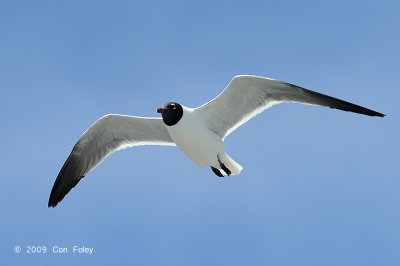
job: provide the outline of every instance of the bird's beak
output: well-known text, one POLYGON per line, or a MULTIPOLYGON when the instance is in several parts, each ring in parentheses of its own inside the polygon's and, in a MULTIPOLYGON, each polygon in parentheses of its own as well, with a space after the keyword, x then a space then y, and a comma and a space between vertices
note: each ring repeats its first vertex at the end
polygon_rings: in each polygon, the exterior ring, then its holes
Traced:
POLYGON ((161 108, 157 108, 157 113, 163 113, 164 111, 164 109, 160 107, 161 108))

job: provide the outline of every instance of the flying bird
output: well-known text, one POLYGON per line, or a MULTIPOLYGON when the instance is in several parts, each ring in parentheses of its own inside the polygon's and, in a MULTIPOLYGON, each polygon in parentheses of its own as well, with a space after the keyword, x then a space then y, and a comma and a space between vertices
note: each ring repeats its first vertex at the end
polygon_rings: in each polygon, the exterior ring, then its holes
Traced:
POLYGON ((190 108, 175 102, 169 102, 158 108, 157 112, 161 114, 161 118, 155 118, 110 114, 103 116, 88 128, 78 140, 61 169, 55 181, 49 198, 48 207, 55 207, 78 182, 105 159, 110 154, 121 149, 142 145, 159 145, 176 146, 198 166, 208 165, 215 174, 220 177, 239 174, 243 170, 241 166, 225 153, 224 146, 224 139, 231 133, 250 119, 273 105, 286 102, 296 102, 305 104, 318 105, 370 116, 382 117, 386 115, 358 105, 316 92, 288 83, 264 77, 241 75, 233 78, 225 89, 214 99, 197 108, 190 108))

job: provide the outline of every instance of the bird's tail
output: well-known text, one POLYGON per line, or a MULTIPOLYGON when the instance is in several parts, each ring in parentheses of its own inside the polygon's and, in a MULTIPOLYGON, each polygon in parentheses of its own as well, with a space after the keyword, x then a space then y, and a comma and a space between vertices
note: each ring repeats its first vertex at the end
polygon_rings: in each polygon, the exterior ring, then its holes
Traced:
POLYGON ((231 171, 231 175, 236 175, 240 173, 243 168, 243 167, 231 158, 226 154, 225 154, 224 158, 221 158, 223 163, 224 163, 227 168, 231 171))

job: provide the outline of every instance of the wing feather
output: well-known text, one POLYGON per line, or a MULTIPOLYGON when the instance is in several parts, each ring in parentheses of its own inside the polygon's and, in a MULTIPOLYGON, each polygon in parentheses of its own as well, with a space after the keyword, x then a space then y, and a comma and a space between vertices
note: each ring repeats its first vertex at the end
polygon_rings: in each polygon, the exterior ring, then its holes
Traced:
POLYGON ((73 148, 71 152, 60 171, 56 179, 51 192, 48 204, 49 207, 55 207, 65 196, 80 180, 104 160, 110 154, 118 150, 129 147, 143 145, 161 145, 174 146, 175 144, 171 138, 162 120, 158 118, 148 118, 110 114, 101 118, 85 131, 73 148))
POLYGON ((210 130, 212 130, 222 138, 224 138, 236 129, 253 117, 273 105, 285 102, 296 102, 306 104, 318 105, 366 115, 383 117, 384 115, 380 113, 355 104, 313 91, 288 83, 268 78, 255 76, 244 76, 235 76, 225 89, 215 98, 209 102, 199 107, 195 110, 208 126, 210 130))

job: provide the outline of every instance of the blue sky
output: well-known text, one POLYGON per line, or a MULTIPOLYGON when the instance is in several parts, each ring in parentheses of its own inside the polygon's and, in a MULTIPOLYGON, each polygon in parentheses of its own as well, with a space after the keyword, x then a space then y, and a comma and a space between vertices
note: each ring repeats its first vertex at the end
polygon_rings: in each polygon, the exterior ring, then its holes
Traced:
POLYGON ((2 140, 0 202, 2 213, 0 255, 7 265, 48 264, 69 265, 106 265, 115 264, 138 265, 400 265, 400 182, 397 167, 399 155, 398 81, 400 56, 399 5, 396 1, 145 1, 0 1, 0 62, 1 136, 2 140), (155 108, 170 99, 194 108, 215 97, 236 74, 254 74, 283 80, 356 103, 387 114, 385 118, 374 118, 318 107, 290 104, 275 106, 246 124, 226 139, 226 151, 245 168, 239 176, 219 179, 207 168, 198 168, 174 147, 140 147, 121 151, 107 158, 104 163, 91 173, 54 209, 47 209, 47 199, 56 176, 77 139, 90 124, 107 112, 156 117, 155 108), (72 254, 73 245, 94 248, 93 255, 72 254), (26 246, 47 246, 47 254, 26 254, 26 246), (69 254, 52 254, 52 246, 67 247, 69 254), (23 247, 20 254, 13 253, 16 245, 23 247))

